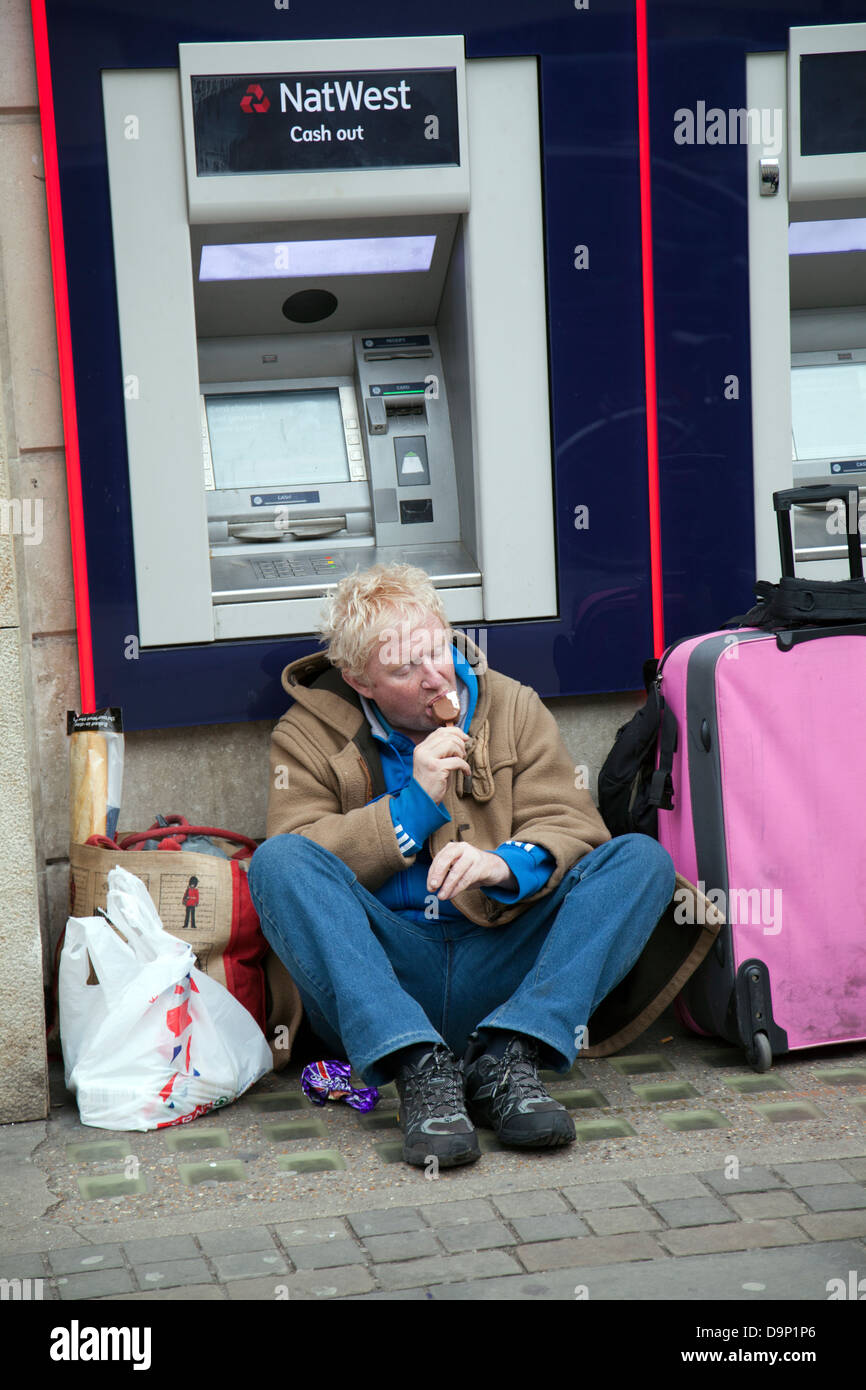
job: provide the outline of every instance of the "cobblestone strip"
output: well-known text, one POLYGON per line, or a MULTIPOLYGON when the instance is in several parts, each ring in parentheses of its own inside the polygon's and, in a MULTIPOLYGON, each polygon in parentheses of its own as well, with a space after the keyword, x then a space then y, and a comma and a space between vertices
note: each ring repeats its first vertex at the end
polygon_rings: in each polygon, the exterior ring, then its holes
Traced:
POLYGON ((737 1169, 730 1177, 722 1170, 517 1192, 370 1211, 179 1236, 88 1245, 0 1260, 0 1279, 43 1278, 43 1297, 64 1300, 172 1298, 250 1300, 448 1297, 469 1289, 513 1289, 515 1297, 537 1296, 531 1276, 552 1276, 558 1288, 569 1269, 652 1262, 658 1267, 687 1257, 866 1238, 866 1161, 851 1159, 737 1169))

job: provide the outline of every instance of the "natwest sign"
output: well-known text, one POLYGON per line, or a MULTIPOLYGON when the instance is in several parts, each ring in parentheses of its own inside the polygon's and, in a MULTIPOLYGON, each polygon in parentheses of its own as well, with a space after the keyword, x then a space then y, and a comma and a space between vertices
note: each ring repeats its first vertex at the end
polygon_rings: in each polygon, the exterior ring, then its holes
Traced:
POLYGON ((326 80, 315 86, 304 86, 299 79, 293 84, 280 81, 280 111, 292 110, 299 114, 303 112, 381 110, 411 109, 409 82, 404 77, 395 85, 382 86, 370 84, 363 78, 355 80, 347 77, 343 80, 326 80))
POLYGON ((197 173, 203 177, 330 169, 428 167, 460 164, 456 76, 455 68, 217 76, 190 75, 197 173))

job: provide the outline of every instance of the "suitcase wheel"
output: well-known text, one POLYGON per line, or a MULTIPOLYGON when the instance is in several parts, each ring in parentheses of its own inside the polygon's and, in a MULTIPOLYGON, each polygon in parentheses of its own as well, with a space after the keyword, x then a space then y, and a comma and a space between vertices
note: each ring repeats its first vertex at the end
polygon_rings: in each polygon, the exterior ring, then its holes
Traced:
POLYGON ((753 1037, 751 1047, 746 1049, 746 1059, 749 1065, 759 1074, 770 1070, 772 1063, 772 1051, 768 1036, 763 1032, 756 1032, 753 1037))

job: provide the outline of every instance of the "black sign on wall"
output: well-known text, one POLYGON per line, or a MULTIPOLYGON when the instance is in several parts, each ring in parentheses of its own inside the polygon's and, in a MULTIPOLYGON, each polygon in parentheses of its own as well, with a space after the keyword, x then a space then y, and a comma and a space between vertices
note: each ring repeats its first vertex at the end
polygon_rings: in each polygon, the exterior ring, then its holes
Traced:
POLYGON ((460 164, 456 72, 453 68, 222 76, 191 76, 197 174, 203 176, 351 169, 426 167, 460 164))

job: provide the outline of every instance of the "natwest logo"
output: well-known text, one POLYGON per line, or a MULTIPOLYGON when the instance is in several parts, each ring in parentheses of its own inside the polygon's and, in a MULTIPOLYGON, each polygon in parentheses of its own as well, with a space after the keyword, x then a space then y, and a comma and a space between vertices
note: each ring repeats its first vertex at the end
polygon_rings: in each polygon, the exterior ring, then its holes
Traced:
POLYGON ((267 112, 271 105, 269 98, 265 95, 262 87, 257 83, 249 85, 241 101, 241 109, 248 114, 252 112, 263 113, 267 112))

